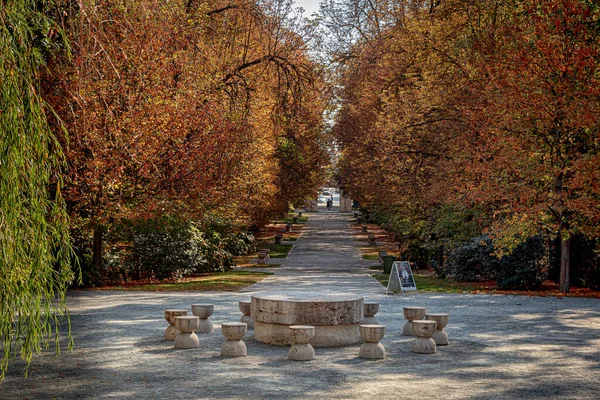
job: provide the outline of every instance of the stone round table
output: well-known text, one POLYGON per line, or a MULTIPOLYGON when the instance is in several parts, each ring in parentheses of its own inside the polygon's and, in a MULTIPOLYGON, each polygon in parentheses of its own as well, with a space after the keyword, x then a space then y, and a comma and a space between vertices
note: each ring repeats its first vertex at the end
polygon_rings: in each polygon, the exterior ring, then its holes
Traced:
POLYGON ((276 345, 291 345, 289 325, 304 325, 315 326, 315 335, 311 341, 312 346, 339 346, 357 343, 361 341, 359 326, 363 318, 363 297, 357 295, 335 294, 326 294, 315 292, 270 292, 251 295, 251 317, 255 320, 254 333, 254 338, 261 342, 276 345))

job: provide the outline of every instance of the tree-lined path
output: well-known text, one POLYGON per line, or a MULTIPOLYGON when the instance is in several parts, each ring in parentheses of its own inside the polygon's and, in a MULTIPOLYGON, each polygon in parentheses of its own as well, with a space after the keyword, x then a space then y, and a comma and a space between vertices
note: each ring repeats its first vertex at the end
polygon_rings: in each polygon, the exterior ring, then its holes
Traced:
POLYGON ((253 291, 266 290, 297 290, 339 292, 343 293, 354 292, 371 296, 381 294, 383 287, 370 276, 373 272, 368 269, 368 265, 373 265, 373 261, 363 260, 354 240, 352 232, 349 228, 350 214, 342 214, 336 211, 323 211, 312 214, 306 226, 291 252, 280 267, 276 270, 274 275, 260 282, 249 290, 253 291))
POLYGON ((75 292, 68 295, 75 341, 75 353, 64 353, 57 360, 50 351, 35 358, 27 381, 22 378, 20 364, 13 366, 0 388, 0 399, 150 398, 203 399, 251 398, 292 399, 315 398, 345 399, 380 398, 398 399, 419 397, 438 398, 512 399, 516 397, 589 399, 595 397, 600 387, 597 376, 600 365, 600 303, 597 299, 458 294, 416 293, 409 296, 385 296, 383 287, 368 275, 368 261, 361 260, 357 248, 360 243, 354 239, 348 226, 349 214, 320 212, 313 215, 294 249, 276 274, 242 293, 205 292, 75 292), (375 362, 358 359, 358 345, 335 348, 316 348, 316 361, 304 363, 287 360, 287 347, 270 346, 254 341, 250 332, 245 337, 249 353, 246 358, 224 359, 219 354, 223 340, 219 324, 240 319, 237 301, 248 299, 251 293, 264 290, 307 290, 363 293, 367 299, 381 302, 378 318, 386 327, 386 337, 382 340, 387 352, 387 359, 375 362), (192 303, 215 303, 214 334, 201 336, 199 349, 177 351, 172 349, 172 342, 163 342, 162 337, 166 324, 162 316, 165 308, 189 308, 192 303), (431 356, 412 354, 409 349, 412 338, 401 336, 403 305, 422 305, 432 312, 450 313, 449 335, 451 343, 431 356))
POLYGON ((0 335, 0 398, 442 398, 595 398, 600 390, 600 301, 566 296, 598 294, 600 281, 600 6, 593 0, 479 0, 319 0, 319 14, 306 19, 293 0, 198 0, 181 2, 146 0, 0 0, 0 335), (358 346, 318 349, 315 363, 290 363, 286 348, 264 345, 247 333, 248 358, 220 358, 222 323, 241 319, 238 302, 257 292, 298 291, 353 293, 381 304, 378 318, 386 327, 386 359, 372 363, 357 358, 358 346), (398 255, 457 282, 496 280, 495 288, 548 297, 432 293, 386 296, 358 251, 363 244, 351 233, 348 215, 323 210, 313 215, 288 258, 265 280, 238 293, 223 291, 267 274, 232 271, 235 260, 254 256, 256 236, 272 235, 266 224, 292 221, 289 209, 332 194, 323 184, 343 189, 387 235, 403 238, 398 255), (201 336, 199 350, 175 351, 163 338, 165 308, 186 308, 195 303, 214 303, 215 334, 201 336), (449 313, 450 345, 428 357, 409 352, 412 338, 401 336, 403 305, 426 306, 429 312, 449 313), (151 291, 156 285, 175 292, 112 291, 122 285, 151 291), (556 285, 555 297, 535 291, 556 285))

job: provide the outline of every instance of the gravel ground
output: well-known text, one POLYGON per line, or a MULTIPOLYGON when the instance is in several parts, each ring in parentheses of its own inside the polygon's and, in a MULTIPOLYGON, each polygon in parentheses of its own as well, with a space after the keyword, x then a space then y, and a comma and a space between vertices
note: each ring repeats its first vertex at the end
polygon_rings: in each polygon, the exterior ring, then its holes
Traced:
POLYGON ((35 357, 28 378, 22 378, 23 362, 15 361, 0 388, 0 399, 42 399, 127 398, 135 399, 312 398, 344 399, 353 398, 472 398, 476 399, 555 398, 596 399, 600 390, 600 301, 596 299, 490 295, 413 293, 405 296, 386 296, 384 288, 369 276, 368 266, 374 262, 361 260, 347 225, 349 215, 321 212, 312 216, 308 226, 283 266, 273 275, 242 293, 85 292, 72 292, 69 297, 75 343, 74 353, 63 352, 57 360, 51 351, 35 357), (251 331, 244 337, 249 352, 246 358, 226 359, 219 355, 223 340, 220 323, 240 320, 237 300, 247 300, 252 293, 273 290, 304 290, 363 294, 366 300, 379 301, 381 305, 377 318, 386 328, 386 336, 382 341, 387 353, 386 359, 374 361, 358 358, 359 345, 316 349, 317 359, 309 362, 295 362, 287 359, 287 347, 270 346, 254 341, 251 331), (211 319, 215 325, 215 334, 200 335, 200 348, 188 350, 174 350, 171 342, 162 341, 162 336, 167 324, 162 315, 165 308, 190 308, 191 303, 215 303, 215 312, 211 319), (406 305, 426 306, 429 312, 449 312, 450 320, 447 330, 451 342, 433 355, 420 355, 409 352, 412 338, 400 335, 404 320, 401 308, 406 305))

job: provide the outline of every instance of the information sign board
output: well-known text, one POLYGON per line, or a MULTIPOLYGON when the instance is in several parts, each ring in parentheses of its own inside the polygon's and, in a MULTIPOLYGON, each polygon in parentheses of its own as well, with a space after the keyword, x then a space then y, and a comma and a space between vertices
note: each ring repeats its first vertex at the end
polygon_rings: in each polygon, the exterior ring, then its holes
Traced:
POLYGON ((400 290, 400 292, 417 290, 416 283, 415 283, 410 264, 408 261, 397 261, 393 263, 387 288, 386 293, 387 294, 396 292, 400 290))

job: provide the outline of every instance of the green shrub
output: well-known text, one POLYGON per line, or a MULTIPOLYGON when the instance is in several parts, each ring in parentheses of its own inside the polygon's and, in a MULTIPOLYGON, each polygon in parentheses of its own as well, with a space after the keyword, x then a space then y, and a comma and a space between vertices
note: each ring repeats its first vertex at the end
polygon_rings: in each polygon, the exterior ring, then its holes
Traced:
POLYGON ((499 259, 493 255, 494 248, 489 236, 479 236, 454 250, 448 258, 446 273, 454 275, 454 278, 460 281, 481 281, 495 279, 500 289, 533 289, 539 287, 544 278, 544 272, 547 268, 547 253, 544 241, 541 236, 530 237, 510 254, 499 259))
POLYGON ((503 289, 534 289, 539 287, 544 279, 545 274, 542 272, 547 269, 547 250, 542 236, 535 236, 528 239, 516 248, 512 253, 501 258, 497 265, 496 271, 498 288, 503 289))
POLYGON ((256 251, 256 242, 255 238, 251 233, 245 232, 241 232, 228 235, 224 240, 224 247, 231 255, 236 256, 241 256, 250 254, 256 251))
POLYGON ((218 271, 222 272, 230 269, 233 264, 232 256, 228 251, 222 248, 222 242, 220 234, 214 231, 202 232, 196 223, 188 222, 186 223, 171 223, 164 225, 146 225, 139 228, 133 236, 132 256, 129 263, 132 274, 142 279, 160 279, 177 278, 205 272, 218 271))
POLYGON ((447 260, 447 273, 454 276, 456 280, 469 282, 478 281, 483 281, 496 278, 496 272, 498 261, 492 254, 494 249, 490 238, 486 236, 478 236, 463 245, 456 248, 450 255, 447 260))

